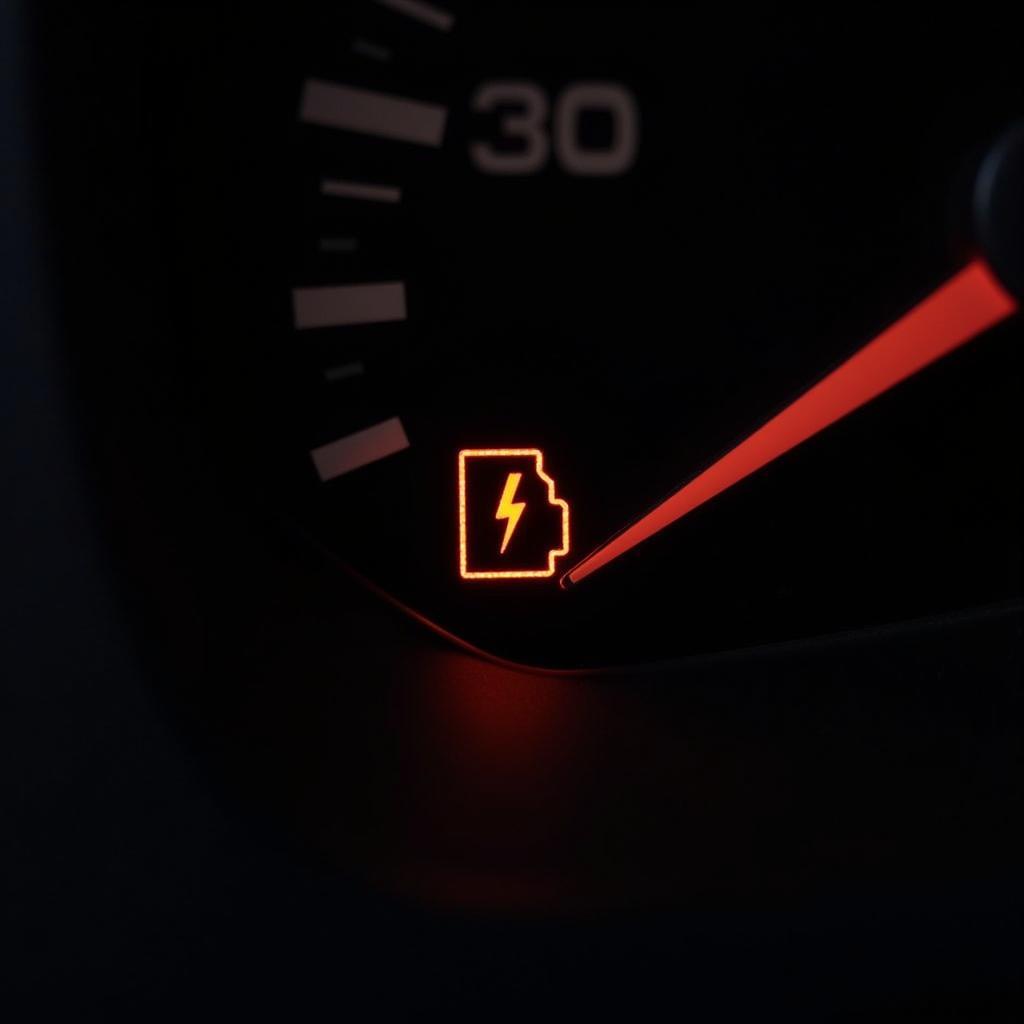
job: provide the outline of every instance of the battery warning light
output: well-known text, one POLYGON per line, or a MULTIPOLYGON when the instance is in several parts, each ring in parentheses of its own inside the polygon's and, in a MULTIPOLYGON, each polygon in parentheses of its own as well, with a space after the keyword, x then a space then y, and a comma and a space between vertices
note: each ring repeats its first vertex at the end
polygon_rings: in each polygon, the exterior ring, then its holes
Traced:
POLYGON ((556 496, 555 482, 544 470, 543 453, 537 448, 504 448, 500 449, 462 449, 458 455, 459 570, 462 579, 512 579, 549 578, 554 576, 556 559, 567 554, 570 546, 568 502, 556 496))

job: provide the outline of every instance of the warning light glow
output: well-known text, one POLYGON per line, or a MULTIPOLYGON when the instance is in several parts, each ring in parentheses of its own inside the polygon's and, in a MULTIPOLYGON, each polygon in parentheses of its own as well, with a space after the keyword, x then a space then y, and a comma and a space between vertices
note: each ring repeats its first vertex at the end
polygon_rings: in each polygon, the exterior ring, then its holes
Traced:
MULTIPOLYGON (((570 547, 569 514, 568 502, 556 496, 554 480, 544 471, 543 454, 539 448, 507 448, 503 449, 462 449, 458 454, 459 572, 463 579, 504 579, 549 578, 554 576, 556 559, 568 553, 570 547), (535 570, 498 570, 478 571, 469 569, 468 544, 466 463, 469 458, 499 458, 504 457, 533 457, 538 478, 546 485, 548 504, 561 510, 561 537, 560 546, 547 552, 547 567, 535 570)), ((494 518, 506 521, 505 531, 499 554, 503 556, 528 502, 514 500, 522 477, 521 472, 509 472, 494 518)))

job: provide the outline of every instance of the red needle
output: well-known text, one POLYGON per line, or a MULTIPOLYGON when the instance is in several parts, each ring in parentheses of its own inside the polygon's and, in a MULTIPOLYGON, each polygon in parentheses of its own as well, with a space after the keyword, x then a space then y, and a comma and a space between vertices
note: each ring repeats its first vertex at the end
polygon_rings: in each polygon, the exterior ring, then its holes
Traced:
POLYGON ((806 392, 664 501, 583 559, 562 578, 563 585, 580 581, 751 474, 892 387, 1016 312, 1018 302, 1003 288, 985 262, 976 259, 806 392))

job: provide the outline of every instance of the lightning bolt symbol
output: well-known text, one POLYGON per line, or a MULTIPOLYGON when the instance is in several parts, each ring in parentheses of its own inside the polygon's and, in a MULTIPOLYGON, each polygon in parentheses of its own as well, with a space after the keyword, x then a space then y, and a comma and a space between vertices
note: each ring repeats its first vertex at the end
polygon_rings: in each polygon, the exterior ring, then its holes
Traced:
POLYGON ((522 513, 526 506, 526 502, 517 502, 513 501, 523 473, 511 472, 508 476, 495 516, 496 520, 507 520, 505 532, 500 551, 503 555, 515 530, 522 513))

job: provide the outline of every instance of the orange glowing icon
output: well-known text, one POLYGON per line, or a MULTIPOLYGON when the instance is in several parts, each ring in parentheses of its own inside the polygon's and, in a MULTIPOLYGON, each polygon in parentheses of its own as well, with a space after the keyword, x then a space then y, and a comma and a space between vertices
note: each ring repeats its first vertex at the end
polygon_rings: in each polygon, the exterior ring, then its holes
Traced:
POLYGON ((556 496, 555 482, 544 470, 543 453, 537 448, 503 448, 499 449, 462 449, 458 455, 459 570, 462 579, 512 579, 549 578, 554 576, 556 559, 567 554, 570 547, 568 502, 556 496))

